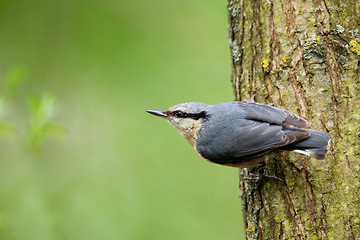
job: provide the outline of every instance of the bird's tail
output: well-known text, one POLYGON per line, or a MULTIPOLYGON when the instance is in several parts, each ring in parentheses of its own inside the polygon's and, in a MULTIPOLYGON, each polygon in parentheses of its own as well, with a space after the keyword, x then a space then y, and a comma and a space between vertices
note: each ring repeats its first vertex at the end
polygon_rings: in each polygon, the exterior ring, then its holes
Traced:
POLYGON ((309 132, 311 135, 307 138, 298 142, 285 146, 286 150, 294 151, 320 160, 324 159, 330 144, 331 136, 330 134, 322 132, 312 130, 302 129, 305 131, 309 132))

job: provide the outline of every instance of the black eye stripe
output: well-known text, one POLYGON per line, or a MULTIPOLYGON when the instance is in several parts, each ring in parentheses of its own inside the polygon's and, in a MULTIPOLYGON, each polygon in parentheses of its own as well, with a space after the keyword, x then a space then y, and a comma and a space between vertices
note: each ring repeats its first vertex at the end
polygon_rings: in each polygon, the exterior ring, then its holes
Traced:
POLYGON ((175 111, 174 114, 176 117, 181 118, 186 118, 187 116, 187 114, 181 111, 175 111))
POLYGON ((203 111, 199 113, 186 113, 179 110, 175 110, 177 111, 170 112, 169 115, 172 116, 179 118, 191 118, 195 120, 197 120, 201 118, 206 118, 206 114, 205 111, 203 111))

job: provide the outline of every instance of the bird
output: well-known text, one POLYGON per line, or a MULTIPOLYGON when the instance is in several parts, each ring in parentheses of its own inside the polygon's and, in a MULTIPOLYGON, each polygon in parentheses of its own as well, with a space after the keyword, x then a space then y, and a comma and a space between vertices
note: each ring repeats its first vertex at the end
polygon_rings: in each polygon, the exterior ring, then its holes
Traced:
POLYGON ((292 151, 300 153, 319 160, 324 159, 329 147, 331 136, 329 133, 306 129, 303 128, 310 126, 310 123, 304 119, 288 111, 265 104, 254 102, 247 102, 233 101, 210 105, 198 102, 190 102, 178 104, 166 110, 146 110, 150 114, 164 118, 187 140, 201 157, 211 162, 222 165, 240 168, 249 168, 263 165, 269 157, 279 152, 286 151, 292 151))

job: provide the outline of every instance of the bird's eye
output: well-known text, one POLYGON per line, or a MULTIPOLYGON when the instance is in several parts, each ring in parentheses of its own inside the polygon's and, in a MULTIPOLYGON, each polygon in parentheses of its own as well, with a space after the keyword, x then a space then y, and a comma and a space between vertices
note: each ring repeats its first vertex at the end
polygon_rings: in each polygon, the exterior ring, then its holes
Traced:
POLYGON ((187 116, 187 114, 181 111, 175 111, 174 113, 175 117, 180 118, 186 118, 187 116))

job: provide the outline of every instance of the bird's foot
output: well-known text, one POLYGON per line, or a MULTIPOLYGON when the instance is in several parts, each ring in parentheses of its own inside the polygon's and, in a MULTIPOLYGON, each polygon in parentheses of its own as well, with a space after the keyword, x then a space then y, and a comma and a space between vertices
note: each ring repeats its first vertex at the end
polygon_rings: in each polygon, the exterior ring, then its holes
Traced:
POLYGON ((256 93, 252 95, 250 99, 252 103, 253 102, 257 102, 255 100, 255 98, 257 94, 258 93, 256 93))
POLYGON ((279 102, 280 98, 278 99, 274 102, 269 104, 270 106, 274 106, 275 104, 279 102))
POLYGON ((285 182, 284 180, 280 178, 275 176, 267 175, 266 172, 265 165, 262 165, 258 170, 258 174, 250 173, 249 172, 249 177, 244 177, 243 179, 245 180, 254 182, 258 182, 262 181, 266 179, 274 179, 279 181, 285 184, 285 182))

